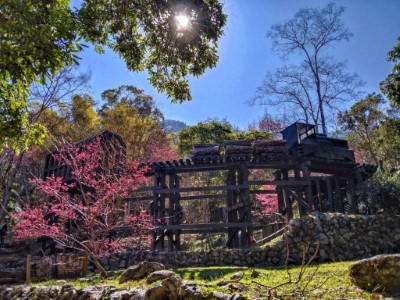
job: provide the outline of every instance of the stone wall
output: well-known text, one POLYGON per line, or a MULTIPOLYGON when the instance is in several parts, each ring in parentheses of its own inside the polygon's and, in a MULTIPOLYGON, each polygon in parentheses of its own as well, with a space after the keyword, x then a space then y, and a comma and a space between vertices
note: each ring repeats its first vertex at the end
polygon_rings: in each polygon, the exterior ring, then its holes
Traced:
POLYGON ((126 268, 144 260, 161 262, 169 267, 208 266, 226 265, 247 266, 269 266, 285 264, 287 257, 287 244, 289 249, 288 263, 293 264, 301 264, 304 250, 308 248, 307 255, 308 259, 315 251, 319 242, 319 250, 315 260, 321 262, 348 260, 364 258, 379 254, 400 252, 400 216, 377 215, 371 216, 316 213, 306 217, 291 220, 287 228, 287 232, 276 242, 263 248, 235 249, 224 249, 207 252, 173 252, 129 251, 102 258, 101 262, 107 270, 126 268))

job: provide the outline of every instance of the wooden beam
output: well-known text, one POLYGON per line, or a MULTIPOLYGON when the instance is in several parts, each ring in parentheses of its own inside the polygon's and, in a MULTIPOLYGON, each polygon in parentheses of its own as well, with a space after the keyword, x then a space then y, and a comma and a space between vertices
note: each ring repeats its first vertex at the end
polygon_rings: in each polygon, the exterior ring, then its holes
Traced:
POLYGON ((226 194, 205 194, 203 195, 198 195, 186 196, 182 196, 181 195, 180 200, 192 200, 207 199, 224 198, 226 198, 226 194))
POLYGON ((311 181, 309 180, 260 180, 258 181, 249 181, 249 185, 267 185, 286 186, 309 186, 311 185, 311 181))
POLYGON ((211 229, 216 228, 239 228, 250 227, 254 225, 250 222, 236 222, 234 223, 217 223, 197 224, 190 224, 170 225, 164 225, 156 227, 155 230, 179 230, 196 229, 207 228, 211 229))
POLYGON ((250 185, 227 185, 225 186, 220 186, 200 187, 194 187, 182 188, 156 189, 156 188, 152 191, 156 194, 165 194, 174 193, 191 192, 212 191, 217 190, 215 191, 222 190, 233 190, 248 189, 250 185))
POLYGON ((256 242, 256 245, 263 243, 266 243, 282 235, 286 232, 286 227, 283 228, 268 236, 264 238, 263 239, 256 242))

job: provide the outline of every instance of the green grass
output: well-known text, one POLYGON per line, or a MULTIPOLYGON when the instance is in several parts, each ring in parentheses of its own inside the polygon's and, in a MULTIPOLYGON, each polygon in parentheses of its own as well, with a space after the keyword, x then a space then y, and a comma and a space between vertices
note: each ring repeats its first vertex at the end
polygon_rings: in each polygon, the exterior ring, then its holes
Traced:
POLYGON ((302 297, 305 299, 377 299, 382 298, 377 294, 373 294, 362 291, 351 284, 348 274, 348 268, 352 262, 339 262, 307 266, 302 278, 298 283, 293 283, 296 281, 301 270, 300 266, 293 267, 255 268, 256 271, 261 272, 259 276, 254 279, 251 275, 254 269, 250 268, 225 267, 191 268, 177 269, 176 271, 182 278, 188 282, 197 283, 202 285, 205 292, 216 290, 226 293, 239 292, 246 296, 250 299, 267 297, 270 288, 289 281, 294 282, 275 289, 270 289, 270 294, 278 297, 282 297, 286 299, 298 299, 302 297), (223 280, 229 280, 232 275, 238 272, 243 272, 243 278, 237 283, 231 283, 221 287, 216 284, 223 280))
MULTIPOLYGON (((301 266, 291 267, 256 268, 222 267, 181 268, 173 270, 188 284, 196 284, 206 294, 215 290, 228 294, 236 293, 240 293, 250 299, 267 299, 268 293, 273 296, 285 299, 382 299, 381 295, 362 291, 352 284, 348 275, 348 268, 352 262, 338 262, 334 263, 317 264, 308 266, 305 271, 302 278, 299 282, 295 283, 301 270, 301 266), (229 281, 231 276, 237 272, 242 272, 243 276, 238 282, 227 282, 222 286, 217 284, 224 280, 229 281), (253 269, 260 273, 258 277, 251 277, 253 269), (271 288, 289 281, 293 282, 275 288, 271 288)), ((86 282, 82 282, 78 280, 67 280, 76 288, 81 288, 94 285, 112 285, 121 289, 135 287, 140 287, 144 288, 147 286, 144 280, 137 282, 129 282, 119 285, 118 278, 122 271, 110 272, 110 277, 105 280, 101 279, 98 275, 94 276, 92 281, 86 282)), ((41 282, 40 285, 61 285, 64 283, 51 280, 52 281, 41 282)))

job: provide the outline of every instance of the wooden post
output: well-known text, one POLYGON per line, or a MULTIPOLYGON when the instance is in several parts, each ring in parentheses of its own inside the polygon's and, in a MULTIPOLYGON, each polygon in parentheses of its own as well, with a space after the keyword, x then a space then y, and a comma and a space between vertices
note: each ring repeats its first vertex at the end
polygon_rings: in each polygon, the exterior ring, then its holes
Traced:
MULTIPOLYGON (((280 214, 283 214, 285 210, 285 206, 283 192, 282 188, 280 186, 276 186, 277 195, 278 199, 278 210, 280 214)), ((282 172, 279 170, 278 169, 275 173, 274 181, 281 181, 282 179, 282 172)))
POLYGON ((327 196, 329 204, 329 208, 330 212, 335 212, 335 208, 333 198, 333 191, 332 187, 331 176, 330 176, 325 177, 325 178, 327 185, 327 196))
MULTIPOLYGON (((239 211, 239 221, 244 222, 251 223, 251 205, 250 198, 249 187, 239 191, 239 203, 243 203, 243 207, 239 211)), ((238 170, 238 185, 248 185, 248 180, 249 172, 245 162, 241 162, 240 166, 238 170)), ((252 234, 252 227, 241 227, 240 246, 243 247, 248 247, 251 241, 250 241, 252 234)))
MULTIPOLYGON (((289 220, 293 218, 293 213, 292 204, 289 191, 287 189, 289 188, 286 186, 283 187, 283 192, 285 204, 287 216, 288 221, 289 220)), ((286 170, 282 170, 283 179, 284 181, 288 181, 288 170, 284 169, 286 170)))
MULTIPOLYGON (((165 193, 161 193, 159 197, 159 217, 161 225, 166 225, 166 204, 165 206, 166 195, 165 193)), ((160 186, 162 189, 167 188, 166 183, 166 175, 163 171, 160 175, 160 186)), ((165 236, 165 232, 161 232, 161 238, 159 244, 159 250, 164 251, 165 249, 165 242, 164 244, 165 236)))
MULTIPOLYGON (((237 196, 234 190, 228 190, 227 193, 227 206, 228 218, 227 223, 233 223, 237 222, 237 210, 233 210, 230 208, 236 204, 236 200, 237 196)), ((238 238, 237 232, 236 232, 235 228, 228 227, 228 240, 227 247, 230 248, 237 247, 239 243, 238 238)), ((228 171, 227 178, 227 182, 226 180, 227 185, 236 185, 236 168, 229 168, 228 171)))
MULTIPOLYGON (((315 207, 312 190, 311 184, 305 187, 305 193, 307 202, 311 209, 316 209, 315 207)), ((302 169, 303 175, 303 179, 306 180, 310 181, 310 173, 312 173, 308 170, 308 166, 305 164, 303 164, 302 169)))
POLYGON ((337 207, 337 211, 341 212, 339 213, 344 213, 344 208, 343 201, 340 184, 339 178, 336 176, 334 176, 335 188, 335 206, 337 207))
MULTIPOLYGON (((305 210, 301 202, 300 203, 300 199, 303 199, 303 189, 300 187, 296 187, 296 194, 298 198, 297 205, 298 203, 298 209, 300 217, 304 216, 306 211, 305 210)), ((295 179, 296 181, 300 181, 301 179, 300 171, 297 166, 296 168, 295 166, 294 171, 295 179)))
MULTIPOLYGON (((182 214, 183 214, 181 205, 180 204, 180 193, 178 192, 179 193, 175 193, 174 202, 174 223, 180 225, 182 222, 182 214)), ((179 251, 180 249, 180 232, 182 232, 178 229, 179 230, 174 230, 175 242, 175 250, 179 251)), ((180 187, 180 178, 179 176, 175 174, 174 179, 175 177, 175 187, 178 188, 180 187)))
POLYGON ((26 282, 28 285, 31 281, 31 255, 27 255, 26 266, 26 282))
POLYGON ((316 185, 317 195, 319 210, 321 213, 322 209, 322 195, 321 191, 320 178, 316 178, 315 183, 316 185))
POLYGON ((81 274, 82 272, 82 277, 85 277, 87 274, 87 270, 89 263, 89 256, 87 251, 85 251, 82 264, 82 269, 81 274))
MULTIPOLYGON (((173 193, 169 193, 168 196, 168 213, 167 220, 166 220, 168 225, 175 225, 175 215, 174 217, 175 209, 175 194, 173 193)), ((173 230, 168 230, 167 236, 168 238, 168 251, 173 251, 174 249, 174 239, 173 230)), ((171 189, 175 188, 175 178, 176 174, 169 174, 169 188, 171 189)))
POLYGON ((356 197, 355 192, 354 178, 350 178, 348 179, 347 180, 347 185, 348 189, 347 193, 347 197, 351 205, 351 211, 353 214, 357 214, 358 212, 358 206, 356 197))

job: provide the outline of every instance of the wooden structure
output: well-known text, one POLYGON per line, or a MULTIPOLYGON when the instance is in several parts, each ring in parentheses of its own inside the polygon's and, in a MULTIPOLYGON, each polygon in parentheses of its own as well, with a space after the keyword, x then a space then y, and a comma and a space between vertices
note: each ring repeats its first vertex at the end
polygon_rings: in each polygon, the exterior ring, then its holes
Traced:
MULTIPOLYGON (((102 171, 108 171, 116 174, 124 167, 126 158, 126 145, 122 137, 110 131, 105 131, 78 142, 73 145, 79 149, 97 140, 99 140, 101 151, 101 156, 99 159, 102 165, 102 171)), ((56 150, 46 155, 45 164, 42 177, 44 179, 50 176, 59 177, 63 177, 63 180, 68 183, 72 181, 71 173, 72 169, 66 165, 62 163, 62 161, 56 159, 54 155, 59 152, 56 150)))
POLYGON ((241 160, 239 155, 235 161, 231 155, 226 162, 225 157, 221 156, 217 159, 199 161, 198 157, 195 164, 191 159, 153 163, 147 175, 153 177, 153 186, 146 189, 151 191, 153 195, 132 197, 128 201, 152 200, 151 213, 159 223, 154 231, 153 249, 158 250, 166 250, 171 251, 180 249, 180 238, 181 234, 194 233, 227 232, 228 237, 226 246, 230 248, 247 247, 251 244, 253 224, 251 211, 252 207, 250 194, 276 193, 278 197, 279 212, 289 219, 293 217, 295 208, 300 216, 314 210, 357 213, 357 205, 355 195, 355 186, 357 182, 357 174, 356 164, 332 162, 309 159, 294 159, 267 161, 256 158, 241 160), (226 222, 203 224, 182 224, 182 201, 188 201, 214 198, 225 199, 227 215, 226 222), (216 186, 180 187, 180 174, 192 172, 211 172, 218 170, 226 170, 226 185, 216 186), (265 180, 249 181, 249 171, 258 169, 274 171, 274 180, 265 180), (275 186, 275 191, 260 190, 259 186, 270 185, 275 186), (192 192, 201 192, 206 193, 201 195, 187 195, 192 192), (312 176, 316 171, 320 176, 312 176))
POLYGON ((288 219, 292 218, 295 214, 301 216, 312 211, 346 212, 357 213, 358 206, 355 195, 355 186, 363 180, 354 158, 353 152, 349 150, 346 141, 329 138, 317 133, 313 125, 298 123, 294 123, 282 132, 285 139, 280 141, 258 142, 252 144, 248 141, 229 141, 225 143, 225 155, 219 155, 218 145, 199 145, 191 159, 157 162, 150 165, 150 170, 147 175, 153 177, 153 186, 140 191, 151 191, 151 195, 133 195, 128 201, 152 200, 150 212, 158 222, 153 234, 153 250, 180 250, 180 238, 181 234, 196 233, 227 232, 226 246, 230 248, 247 247, 252 243, 252 231, 254 227, 252 220, 252 194, 277 193, 279 212, 288 219), (181 202, 214 198, 224 199, 227 216, 225 221, 202 224, 182 224, 182 209, 181 202), (224 185, 213 186, 181 187, 180 174, 220 171, 225 171, 226 181, 224 185), (274 180, 249 180, 249 175, 252 170, 268 170, 274 173, 274 180), (275 190, 260 190, 260 186, 274 186, 275 190), (193 192, 201 192, 201 195, 187 195, 193 192))

